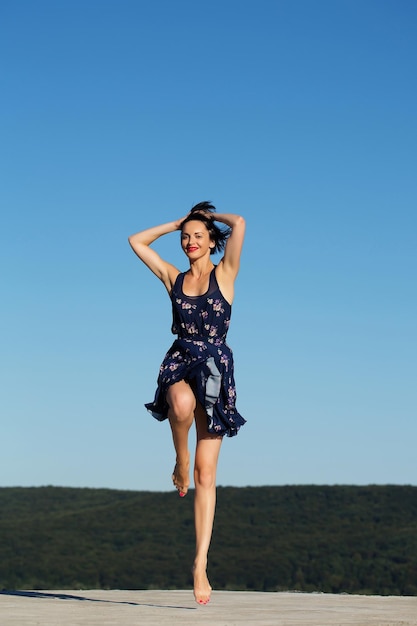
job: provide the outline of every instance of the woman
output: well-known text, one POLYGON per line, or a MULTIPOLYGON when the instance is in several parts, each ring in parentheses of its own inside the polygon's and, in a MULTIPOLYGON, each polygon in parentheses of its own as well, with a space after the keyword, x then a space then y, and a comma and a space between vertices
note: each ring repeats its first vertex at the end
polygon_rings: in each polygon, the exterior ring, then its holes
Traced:
POLYGON ((154 402, 145 405, 152 415, 161 421, 168 418, 171 428, 176 457, 172 480, 181 497, 185 496, 189 487, 190 457, 188 447, 188 436, 191 425, 195 421, 197 438, 194 466, 195 498, 194 505, 196 540, 196 551, 193 569, 195 600, 201 604, 208 604, 211 588, 207 576, 207 558, 212 532, 215 511, 217 462, 223 436, 234 436, 245 421, 235 408, 235 389, 232 352, 225 342, 234 294, 234 282, 238 272, 246 221, 239 215, 214 213, 216 207, 205 201, 193 207, 188 215, 175 221, 141 231, 130 237, 129 242, 135 253, 164 284, 172 301, 173 315, 172 332, 178 336, 165 357, 160 369, 154 402), (150 246, 157 238, 177 230, 181 230, 181 246, 188 259, 190 268, 182 274, 176 267, 163 260, 150 246), (211 260, 211 255, 224 249, 224 255, 216 267, 211 260), (215 221, 225 224, 227 228, 216 226, 215 221))

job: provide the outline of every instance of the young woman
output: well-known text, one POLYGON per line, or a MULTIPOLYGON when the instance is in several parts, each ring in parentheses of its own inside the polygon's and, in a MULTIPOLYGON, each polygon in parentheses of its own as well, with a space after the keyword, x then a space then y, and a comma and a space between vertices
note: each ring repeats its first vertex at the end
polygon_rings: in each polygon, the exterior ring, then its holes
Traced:
POLYGON ((245 421, 235 408, 236 396, 232 353, 225 341, 229 325, 234 292, 234 282, 238 272, 246 222, 240 215, 215 213, 215 207, 206 201, 193 207, 186 216, 171 222, 141 231, 129 237, 129 243, 136 254, 164 284, 171 299, 173 312, 172 332, 178 336, 165 357, 160 369, 154 402, 145 405, 155 418, 161 421, 168 418, 171 428, 176 457, 172 480, 181 497, 186 495, 189 487, 190 457, 188 446, 188 436, 191 425, 195 422, 197 439, 194 463, 196 552, 193 568, 195 600, 202 605, 210 600, 211 587, 207 577, 207 556, 212 534, 216 497, 216 473, 218 457, 223 436, 234 436, 245 421), (159 237, 177 230, 181 231, 181 246, 189 261, 189 270, 183 273, 160 257, 150 246, 159 237), (224 255, 216 266, 212 263, 211 255, 224 249, 224 255), (215 222, 225 225, 219 228, 215 222))

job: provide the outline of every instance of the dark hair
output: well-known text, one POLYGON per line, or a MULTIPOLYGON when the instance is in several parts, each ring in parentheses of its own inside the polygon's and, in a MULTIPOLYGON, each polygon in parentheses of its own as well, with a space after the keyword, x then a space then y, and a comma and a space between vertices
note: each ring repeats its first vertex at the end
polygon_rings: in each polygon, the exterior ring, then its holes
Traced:
POLYGON ((216 211, 216 209, 213 204, 207 201, 203 201, 193 206, 189 214, 182 222, 179 229, 182 230, 185 224, 190 221, 197 220, 204 223, 209 233, 210 238, 216 245, 210 250, 210 254, 214 254, 217 252, 221 252, 224 248, 227 240, 231 233, 231 228, 219 228, 214 222, 215 218, 211 215, 207 215, 207 213, 212 214, 216 211))

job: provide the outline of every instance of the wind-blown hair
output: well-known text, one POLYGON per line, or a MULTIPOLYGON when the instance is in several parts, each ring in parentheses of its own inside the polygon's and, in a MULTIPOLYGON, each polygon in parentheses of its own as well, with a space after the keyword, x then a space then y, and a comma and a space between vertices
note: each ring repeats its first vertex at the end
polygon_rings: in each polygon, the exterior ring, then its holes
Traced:
POLYGON ((209 233, 210 239, 215 243, 214 247, 210 250, 210 254, 214 254, 223 251, 227 240, 231 233, 231 228, 225 228, 222 229, 214 223, 215 218, 211 214, 215 213, 216 209, 213 204, 207 201, 203 201, 193 206, 189 215, 181 222, 180 229, 182 232, 183 227, 187 222, 197 220, 204 223, 209 233))

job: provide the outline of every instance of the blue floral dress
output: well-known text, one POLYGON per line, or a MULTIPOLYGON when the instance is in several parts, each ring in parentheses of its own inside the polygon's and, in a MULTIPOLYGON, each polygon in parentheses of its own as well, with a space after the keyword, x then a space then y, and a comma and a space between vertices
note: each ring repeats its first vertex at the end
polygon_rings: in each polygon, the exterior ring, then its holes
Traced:
POLYGON ((179 274, 173 287, 171 297, 173 312, 172 332, 178 336, 165 356, 160 368, 154 402, 145 405, 149 412, 160 421, 167 419, 168 407, 166 400, 166 392, 169 386, 183 379, 192 385, 198 400, 205 409, 207 416, 207 429, 209 433, 221 435, 234 436, 246 421, 235 408, 236 394, 234 375, 233 353, 225 341, 231 317, 231 306, 222 295, 213 269, 210 275, 208 292, 200 296, 188 296, 183 293, 184 272, 179 274))

